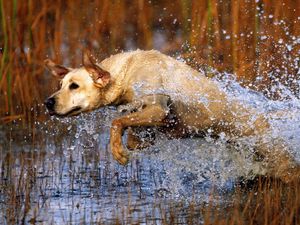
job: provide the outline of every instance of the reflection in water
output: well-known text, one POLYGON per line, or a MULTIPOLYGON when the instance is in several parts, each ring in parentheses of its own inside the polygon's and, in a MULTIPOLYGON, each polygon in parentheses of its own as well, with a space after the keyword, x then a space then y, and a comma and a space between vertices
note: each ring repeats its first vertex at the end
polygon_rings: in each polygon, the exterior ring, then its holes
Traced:
MULTIPOLYGON (((32 129, 22 129, 22 125, 17 122, 8 126, 1 130, 1 156, 0 203, 2 221, 48 222, 65 223, 72 222, 76 223, 95 221, 106 222, 120 220, 126 220, 129 224, 138 221, 161 221, 170 210, 180 206, 176 216, 184 221, 188 218, 184 206, 191 201, 201 204, 209 201, 212 190, 216 191, 214 201, 229 203, 230 193, 234 188, 236 179, 240 177, 250 178, 259 173, 264 173, 264 169, 253 152, 252 140, 248 138, 234 140, 234 144, 229 142, 228 138, 221 134, 219 139, 212 139, 208 134, 205 138, 169 139, 163 134, 158 133, 154 146, 139 151, 131 152, 131 162, 124 167, 117 164, 112 158, 109 148, 109 131, 111 120, 119 115, 114 108, 99 109, 92 113, 64 119, 53 118, 45 123, 35 123, 32 129)), ((224 81, 215 80, 226 91, 232 100, 237 99, 242 102, 269 116, 274 132, 270 135, 279 136, 285 139, 290 145, 291 152, 299 162, 300 158, 299 143, 300 106, 299 100, 291 96, 287 101, 270 101, 258 93, 241 88, 229 75, 224 81)))

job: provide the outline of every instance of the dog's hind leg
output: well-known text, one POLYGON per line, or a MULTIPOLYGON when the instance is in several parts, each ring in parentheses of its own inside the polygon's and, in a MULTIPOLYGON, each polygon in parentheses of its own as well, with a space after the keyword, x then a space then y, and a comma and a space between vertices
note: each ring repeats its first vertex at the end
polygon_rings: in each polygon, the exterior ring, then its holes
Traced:
POLYGON ((265 161, 269 175, 274 176, 280 179, 285 182, 289 182, 300 178, 300 167, 299 163, 295 159, 295 157, 291 154, 287 143, 282 139, 278 137, 272 139, 272 134, 267 135, 270 129, 268 122, 261 116, 254 124, 255 129, 257 133, 256 134, 260 137, 256 144, 256 148, 258 153, 262 155, 265 159, 265 161))
POLYGON ((299 163, 295 160, 294 156, 289 152, 288 145, 285 141, 280 138, 272 138, 272 133, 269 133, 271 128, 267 119, 261 114, 251 125, 250 122, 243 122, 245 121, 249 121, 251 120, 238 121, 244 126, 239 126, 244 129, 239 129, 239 135, 244 137, 249 136, 255 136, 259 138, 256 140, 255 147, 258 154, 264 158, 264 163, 267 169, 269 175, 279 178, 285 182, 289 182, 296 179, 300 179, 300 167, 299 163))
POLYGON ((300 178, 300 166, 295 159, 289 152, 288 145, 284 141, 279 138, 266 142, 264 141, 257 143, 257 149, 258 153, 264 157, 264 163, 267 169, 269 175, 279 178, 283 181, 287 183, 300 178))
POLYGON ((117 119, 112 122, 112 126, 110 134, 111 137, 110 142, 112 153, 115 159, 121 164, 125 165, 128 161, 128 154, 124 149, 122 143, 122 136, 124 129, 129 127, 156 126, 165 126, 164 120, 166 116, 167 116, 169 112, 168 105, 169 97, 164 95, 153 95, 153 101, 149 104, 144 105, 140 111, 129 114, 117 119))
POLYGON ((155 137, 155 133, 153 130, 147 129, 140 130, 139 128, 135 128, 129 127, 127 130, 127 143, 126 145, 129 150, 132 150, 146 148, 154 144, 155 137))

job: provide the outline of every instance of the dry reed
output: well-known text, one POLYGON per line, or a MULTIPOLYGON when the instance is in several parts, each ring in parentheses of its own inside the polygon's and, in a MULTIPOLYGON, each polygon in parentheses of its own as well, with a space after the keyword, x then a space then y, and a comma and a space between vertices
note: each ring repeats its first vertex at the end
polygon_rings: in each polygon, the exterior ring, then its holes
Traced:
POLYGON ((71 66, 79 66, 81 49, 87 47, 94 49, 101 58, 118 51, 137 48, 150 49, 155 47, 168 53, 179 52, 192 60, 196 64, 206 64, 223 71, 234 72, 240 81, 245 84, 254 83, 257 89, 265 90, 278 79, 296 93, 300 93, 298 84, 293 81, 297 78, 298 65, 297 55, 300 47, 297 43, 290 52, 284 44, 293 43, 293 37, 299 37, 300 33, 299 23, 300 9, 300 2, 293 0, 276 1, 272 0, 253 1, 241 0, 230 0, 226 1, 212 0, 191 1, 186 0, 166 1, 148 1, 144 0, 124 1, 95 0, 88 2, 82 0, 66 1, 57 0, 49 2, 45 0, 37 1, 30 0, 24 1, 8 1, 0 0, 0 62, 0 99, 1 103, 0 114, 1 122, 7 122, 19 117, 31 121, 34 113, 43 118, 40 107, 42 102, 49 92, 55 88, 56 82, 44 74, 43 60, 49 56, 58 62, 65 63, 71 66), (162 46, 157 44, 157 36, 158 32, 166 39, 162 46), (193 51, 182 48, 183 43, 189 45, 193 51), (259 74, 262 78, 256 79, 259 74))
MULTIPOLYGON (((299 95, 298 83, 293 82, 298 78, 300 45, 293 40, 300 37, 300 0, 285 0, 281 1, 269 0, 254 1, 242 0, 171 0, 160 1, 154 0, 118 0, 114 1, 104 0, 85 1, 81 0, 55 0, 51 1, 43 0, 8 1, 0 0, 0 123, 6 123, 18 119, 31 123, 44 117, 42 103, 44 99, 56 86, 56 82, 44 73, 43 60, 48 57, 71 66, 79 66, 81 57, 81 49, 87 47, 95 50, 101 59, 116 52, 134 48, 150 49, 155 47, 166 53, 179 53, 192 60, 192 65, 196 67, 200 64, 206 64, 222 71, 233 72, 244 85, 254 84, 256 89, 264 91, 270 97, 276 97, 276 93, 271 93, 267 90, 274 83, 279 81, 291 89, 294 93, 299 95), (159 44, 157 36, 164 38, 163 44, 159 44), (291 50, 285 44, 294 45, 291 50), (191 47, 186 50, 183 45, 191 47)), ((196 217, 201 214, 205 224, 300 224, 300 184, 296 183, 286 186, 277 181, 259 181, 255 188, 245 194, 238 190, 232 198, 237 200, 230 206, 197 206, 192 203, 187 210, 188 216, 185 222, 189 224, 203 223, 196 217)), ((12 153, 7 153, 1 165, 2 169, 0 191, 7 196, 7 222, 12 224, 25 222, 26 215, 32 205, 31 198, 32 193, 38 190, 43 197, 43 187, 37 186, 37 174, 33 162, 21 157, 18 174, 14 169, 15 163, 12 153)), ((173 224, 181 220, 177 214, 180 210, 171 205, 160 209, 164 224, 173 224)), ((109 176, 110 170, 105 170, 102 175, 109 176)), ((34 141, 36 135, 33 128, 31 133, 34 141)), ((38 155, 40 162, 44 160, 42 156, 38 155)), ((116 224, 121 223, 116 219, 116 224)))

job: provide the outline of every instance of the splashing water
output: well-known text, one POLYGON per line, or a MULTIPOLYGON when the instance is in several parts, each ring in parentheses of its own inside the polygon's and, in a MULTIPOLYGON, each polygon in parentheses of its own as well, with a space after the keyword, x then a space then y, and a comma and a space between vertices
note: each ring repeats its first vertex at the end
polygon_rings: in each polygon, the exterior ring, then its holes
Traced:
MULTIPOLYGON (((124 167, 119 165, 112 157, 109 147, 109 131, 112 119, 121 116, 114 107, 107 107, 88 114, 83 114, 77 117, 61 119, 53 118, 50 122, 54 124, 50 126, 48 122, 37 126, 45 135, 45 148, 46 156, 43 161, 34 165, 44 191, 41 199, 51 199, 40 213, 38 218, 47 217, 59 218, 64 222, 71 214, 74 221, 81 221, 80 207, 84 208, 87 214, 99 213, 105 221, 115 217, 132 206, 142 211, 146 215, 154 215, 159 218, 154 212, 153 205, 157 203, 157 199, 182 200, 196 200, 200 202, 208 202, 212 188, 220 193, 229 192, 233 189, 236 181, 240 176, 249 179, 258 174, 262 174, 266 172, 261 162, 256 159, 254 148, 255 138, 236 138, 234 145, 224 133, 219 134, 219 139, 211 138, 209 129, 205 138, 168 139, 164 134, 157 132, 154 145, 145 149, 130 152, 130 163, 124 167), (61 135, 61 130, 65 130, 65 134, 61 135)), ((261 94, 246 88, 241 87, 231 74, 220 74, 221 79, 217 77, 213 79, 220 89, 224 90, 231 101, 238 101, 244 105, 254 108, 258 114, 262 113, 269 119, 272 132, 266 134, 274 138, 280 137, 289 143, 289 151, 300 163, 300 137, 300 104, 299 99, 290 93, 288 89, 280 87, 286 100, 282 101, 269 100, 261 94)), ((28 144, 21 147, 13 146, 13 149, 26 149, 28 144)), ((16 173, 21 176, 22 169, 18 168, 16 173)), ((125 144, 126 131, 123 139, 125 144)), ((28 214, 34 214, 33 210, 28 214)))
MULTIPOLYGON (((251 178, 258 174, 263 174, 266 172, 260 162, 255 160, 254 143, 253 138, 237 138, 238 144, 230 144, 228 139, 225 134, 221 133, 220 138, 216 139, 210 138, 208 129, 208 135, 204 138, 169 139, 163 134, 158 134, 154 145, 146 149, 135 151, 130 153, 132 160, 139 160, 144 170, 151 171, 154 180, 157 180, 155 187, 151 185, 150 179, 146 177, 144 183, 148 193, 162 192, 173 197, 190 197, 199 196, 203 199, 203 193, 208 193, 214 185, 221 190, 228 190, 234 186, 234 182, 237 178, 242 177, 251 178)), ((289 100, 279 101, 269 100, 261 94, 252 90, 241 87, 230 74, 222 74, 222 80, 217 78, 214 79, 218 86, 227 93, 229 99, 233 101, 237 100, 244 105, 254 108, 258 113, 262 113, 269 119, 272 132, 267 134, 275 138, 279 137, 284 139, 289 144, 290 152, 300 163, 300 151, 298 147, 300 143, 299 133, 300 129, 300 105, 299 99, 292 95, 287 89, 283 93, 290 96, 289 100)), ((84 148, 87 146, 93 147, 95 142, 102 146, 108 146, 110 124, 112 119, 119 116, 115 109, 110 108, 96 111, 88 115, 81 115, 79 119, 75 136, 78 140, 73 144, 80 145, 84 148)), ((122 171, 124 169, 116 164, 117 168, 122 171)), ((70 120, 66 118, 66 123, 70 120)))

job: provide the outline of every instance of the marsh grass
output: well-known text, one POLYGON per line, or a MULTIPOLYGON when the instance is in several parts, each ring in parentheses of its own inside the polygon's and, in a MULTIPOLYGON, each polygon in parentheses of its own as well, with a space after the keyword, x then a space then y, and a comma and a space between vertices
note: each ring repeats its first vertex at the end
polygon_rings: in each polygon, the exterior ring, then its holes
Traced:
MULTIPOLYGON (((0 79, 1 121, 11 121, 18 117, 32 121, 33 112, 39 113, 39 118, 43 118, 40 111, 41 105, 44 99, 56 86, 56 81, 52 80, 44 71, 43 60, 49 56, 60 63, 64 63, 70 66, 79 66, 82 48, 92 48, 100 59, 119 51, 138 48, 145 49, 156 48, 166 53, 172 54, 177 53, 188 59, 195 68, 204 64, 220 70, 235 73, 238 79, 243 83, 264 92, 270 97, 278 97, 278 90, 270 92, 271 86, 279 81, 292 90, 295 94, 299 93, 297 72, 299 64, 297 56, 299 49, 299 43, 294 39, 299 37, 299 2, 293 0, 277 1, 273 0, 269 1, 263 0, 259 1, 231 0, 226 1, 212 0, 190 1, 186 0, 164 1, 148 1, 144 0, 126 1, 94 0, 88 3, 82 0, 66 1, 57 0, 49 2, 45 0, 39 1, 26 0, 21 2, 16 0, 10 1, 1 0, 0 9, 0 44, 1 54, 0 79)), ((214 76, 209 72, 207 76, 214 76)))
POLYGON ((166 224, 219 224, 284 224, 300 224, 300 180, 287 184, 269 177, 258 177, 252 180, 241 180, 235 184, 235 188, 221 190, 212 186, 206 200, 199 200, 199 196, 192 195, 188 200, 183 198, 175 199, 164 194, 164 190, 148 194, 145 185, 145 176, 153 178, 146 185, 153 185, 159 190, 160 186, 156 176, 150 169, 149 174, 144 171, 149 167, 138 159, 134 159, 128 167, 122 169, 116 166, 108 148, 103 144, 88 147, 86 134, 78 135, 78 144, 74 143, 75 132, 64 125, 54 120, 41 125, 35 124, 33 128, 34 132, 28 133, 28 129, 24 129, 22 123, 14 123, 5 133, 5 139, 0 141, 0 224, 24 224, 31 223, 58 224, 166 224))
MULTIPOLYGON (((239 81, 247 86, 263 92, 270 98, 277 98, 279 90, 270 93, 272 85, 280 82, 299 96, 299 65, 299 43, 294 40, 300 37, 300 2, 295 0, 278 1, 274 0, 249 1, 243 0, 204 0, 198 1, 182 0, 150 1, 144 0, 124 1, 98 0, 92 1, 74 0, 8 1, 0 0, 0 127, 6 130, 5 142, 0 148, 0 197, 1 209, 0 224, 43 223, 43 210, 50 208, 54 199, 71 199, 74 211, 78 209, 81 213, 80 223, 110 224, 136 224, 144 222, 150 224, 300 224, 300 180, 290 184, 284 184, 277 180, 259 177, 251 184, 237 186, 232 193, 224 193, 225 201, 215 202, 221 195, 212 191, 210 201, 200 204, 195 201, 185 202, 174 202, 159 198, 154 202, 149 203, 152 213, 146 215, 133 204, 134 198, 128 190, 139 187, 141 176, 141 166, 137 160, 128 170, 129 182, 124 182, 122 177, 111 164, 109 151, 98 146, 88 154, 79 154, 80 147, 66 156, 66 148, 61 144, 70 141, 63 139, 68 132, 65 127, 59 127, 60 133, 54 137, 55 148, 47 149, 47 136, 39 131, 36 123, 46 118, 42 102, 56 87, 57 83, 44 71, 43 60, 49 57, 60 63, 64 63, 69 66, 76 66, 80 64, 82 48, 92 48, 100 60, 114 53, 137 48, 146 49, 156 48, 168 54, 181 54, 195 69, 203 65, 236 74, 239 81), (115 192, 116 188, 112 183, 129 193, 125 206, 120 203, 114 212, 115 220, 105 221, 105 214, 88 212, 75 202, 74 197, 96 199, 100 202, 105 190, 115 192), (23 142, 23 148, 16 150, 13 143, 23 142), (17 134, 12 131, 25 128, 26 132, 17 134), (20 122, 17 128, 14 121, 20 122)), ((64 223, 79 223, 71 212, 70 216, 60 215, 64 223)), ((137 190, 133 193, 139 193, 142 200, 142 192, 137 190)), ((208 70, 207 76, 215 75, 208 70)))
MULTIPOLYGON (((66 156, 64 147, 56 146, 54 153, 49 154, 42 143, 36 143, 37 151, 33 148, 16 152, 11 149, 7 152, 2 151, 0 182, 1 223, 6 224, 46 223, 55 224, 59 221, 64 224, 141 224, 212 224, 284 224, 300 224, 300 180, 289 184, 285 184, 278 180, 264 177, 259 177, 251 181, 242 181, 231 191, 220 192, 212 188, 208 201, 201 202, 191 199, 187 201, 183 199, 174 201, 163 197, 157 197, 149 203, 144 201, 146 196, 140 195, 137 201, 135 188, 141 183, 139 173, 142 169, 137 161, 127 171, 125 180, 111 165, 109 157, 100 157, 99 153, 91 152, 81 155, 80 148, 72 150, 72 155, 66 156), (111 218, 107 220, 107 215, 98 208, 107 207, 107 203, 114 205, 111 218), (63 202, 67 200, 72 206, 72 210, 69 215, 64 213, 63 202), (51 214, 49 210, 53 210, 53 204, 58 204, 55 208, 57 214, 51 214), (98 201, 97 205, 90 204, 91 199, 98 201), (122 196, 126 193, 126 199, 116 198, 118 195, 122 196), (104 197, 107 201, 111 197, 111 203, 101 201, 104 197), (145 212, 145 208, 151 208, 150 213, 145 212), (76 213, 80 215, 80 218, 76 217, 76 213), (82 161, 77 159, 82 157, 82 161), (87 199, 82 201, 77 199, 87 199), (108 197, 109 192, 112 196, 108 197)), ((62 141, 57 139, 55 143, 62 141)))

